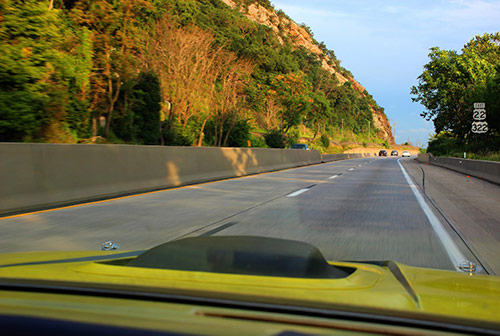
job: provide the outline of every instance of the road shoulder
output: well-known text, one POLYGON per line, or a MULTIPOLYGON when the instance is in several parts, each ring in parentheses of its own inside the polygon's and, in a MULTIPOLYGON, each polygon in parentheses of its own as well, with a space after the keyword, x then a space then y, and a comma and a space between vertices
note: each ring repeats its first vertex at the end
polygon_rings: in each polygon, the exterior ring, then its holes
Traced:
POLYGON ((400 161, 419 188, 437 205, 445 217, 454 227, 468 244, 470 248, 480 259, 484 264, 486 270, 500 276, 500 227, 500 186, 444 168, 420 163, 412 159, 404 159, 400 161))

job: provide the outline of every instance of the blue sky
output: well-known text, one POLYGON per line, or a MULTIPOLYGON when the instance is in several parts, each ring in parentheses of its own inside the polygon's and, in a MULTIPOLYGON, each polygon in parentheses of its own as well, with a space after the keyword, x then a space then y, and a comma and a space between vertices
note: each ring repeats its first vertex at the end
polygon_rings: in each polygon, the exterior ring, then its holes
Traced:
POLYGON ((297 23, 304 23, 311 28, 317 41, 324 41, 328 49, 333 50, 343 66, 347 68, 384 109, 392 124, 396 123, 396 143, 402 143, 408 140, 425 147, 433 128, 433 124, 424 120, 420 115, 424 108, 420 104, 411 102, 410 87, 417 84, 417 77, 423 72, 423 67, 428 61, 429 48, 436 46, 448 50, 459 50, 476 35, 500 31, 500 0, 323 0, 270 0, 276 9, 281 9, 297 23))

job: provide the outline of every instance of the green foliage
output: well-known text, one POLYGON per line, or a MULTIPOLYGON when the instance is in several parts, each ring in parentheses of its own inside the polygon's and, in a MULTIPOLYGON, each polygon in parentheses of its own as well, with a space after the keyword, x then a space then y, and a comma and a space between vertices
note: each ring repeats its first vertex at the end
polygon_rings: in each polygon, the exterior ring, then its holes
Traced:
POLYGON ((265 140, 267 146, 271 148, 285 148, 287 144, 287 138, 285 134, 282 131, 278 130, 271 130, 264 136, 265 140))
MULTIPOLYGON (((279 38, 271 28, 251 21, 219 0, 54 0, 53 9, 49 10, 48 2, 32 0, 1 0, 0 5, 0 136, 0 141, 79 141, 90 142, 97 135, 105 136, 105 142, 143 144, 190 145, 196 143, 204 120, 208 119, 204 132, 204 144, 213 145, 211 119, 217 112, 208 104, 200 111, 192 111, 194 117, 183 125, 170 114, 165 83, 157 81, 161 74, 151 72, 153 60, 149 57, 145 36, 153 36, 160 18, 165 19, 175 27, 187 27, 196 26, 210 33, 215 39, 212 48, 223 48, 235 54, 240 60, 251 61, 253 72, 250 79, 246 81, 240 110, 245 112, 244 120, 236 119, 221 122, 226 146, 247 146, 250 139, 253 147, 284 147, 299 140, 297 125, 305 125, 315 134, 327 134, 343 128, 354 134, 366 133, 366 124, 372 121, 370 105, 381 110, 371 96, 366 93, 365 99, 348 83, 340 86, 335 76, 324 69, 316 54, 291 44, 282 25, 279 38), (251 125, 269 131, 265 138, 250 135, 251 125), (103 117, 107 121, 104 127, 98 126, 103 117), (272 107, 274 115, 267 117, 272 107)), ((270 0, 240 0, 236 3, 244 9, 256 2, 269 10, 274 10, 270 0)), ((346 73, 332 51, 327 49, 325 43, 316 43, 342 73, 346 73)), ((498 91, 498 81, 490 77, 485 95, 498 91)), ((289 18, 282 11, 278 11, 279 18, 289 18)), ((309 27, 303 24, 303 28, 313 35, 309 27)), ((487 101, 493 106, 499 102, 487 101)))
POLYGON ((492 151, 485 148, 480 149, 479 151, 471 145, 464 146, 462 142, 460 142, 453 133, 444 131, 431 137, 429 141, 427 149, 419 149, 423 153, 430 153, 435 156, 452 157, 458 157, 463 158, 465 151, 467 159, 469 159, 500 161, 500 151, 492 151))
POLYGON ((185 126, 184 127, 174 120, 166 122, 162 124, 162 134, 163 144, 167 146, 190 146, 194 144, 196 138, 198 127, 195 123, 189 121, 189 125, 185 126))
POLYGON ((320 141, 323 148, 327 149, 330 145, 330 141, 329 137, 325 134, 322 134, 320 138, 320 141))
POLYGON ((251 143, 251 147, 260 148, 268 148, 268 146, 264 138, 260 136, 251 135, 250 138, 251 143))
POLYGON ((431 153, 435 156, 462 156, 464 151, 462 145, 455 135, 450 132, 441 132, 430 139, 427 149, 427 153, 431 153))
MULTIPOLYGON (((227 139, 226 143, 226 147, 248 147, 248 140, 251 140, 250 132, 251 128, 247 120, 237 120, 232 126, 230 120, 226 120, 224 124, 223 129, 222 139, 227 139)), ((215 121, 212 119, 207 121, 205 128, 204 135, 204 141, 206 145, 211 146, 215 146, 215 129, 216 125, 215 121)))
POLYGON ((299 129, 295 128, 294 128, 287 134, 286 135, 286 147, 290 147, 294 144, 299 143, 300 137, 300 133, 299 129))
POLYGON ((2 51, 0 55, 0 141, 12 141, 33 140, 40 136, 39 132, 47 123, 58 115, 64 114, 64 103, 67 98, 68 73, 65 67, 65 55, 59 52, 61 37, 59 29, 60 21, 55 13, 48 11, 47 4, 35 0, 19 1, 10 0, 5 2, 0 15, 3 19, 0 23, 0 47, 2 51))
POLYGON ((430 62, 424 66, 424 71, 418 78, 418 85, 412 87, 411 92, 414 96, 413 101, 420 103, 427 109, 420 114, 426 119, 434 121, 435 133, 450 132, 458 143, 464 146, 472 145, 491 146, 491 138, 498 138, 499 126, 498 107, 500 103, 498 96, 498 82, 500 59, 500 33, 479 35, 465 45, 460 54, 455 51, 442 50, 437 47, 431 48, 430 62), (487 136, 476 136, 471 133, 473 102, 487 102, 488 122, 491 130, 487 136))
POLYGON ((236 3, 238 3, 243 6, 247 8, 251 5, 256 3, 257 4, 258 4, 269 10, 274 10, 274 8, 269 0, 236 0, 236 3))
POLYGON ((248 147, 248 141, 251 138, 250 133, 251 128, 247 120, 238 120, 235 124, 231 132, 228 137, 227 147, 248 147))
POLYGON ((467 153, 467 157, 468 159, 483 160, 496 161, 500 161, 500 152, 488 152, 486 153, 482 153, 478 154, 474 153, 467 153))
POLYGON ((161 98, 160 85, 158 79, 154 73, 146 72, 139 75, 137 83, 131 91, 131 97, 124 113, 115 117, 113 128, 114 134, 123 140, 134 143, 149 145, 156 145, 160 144, 160 108, 161 98))

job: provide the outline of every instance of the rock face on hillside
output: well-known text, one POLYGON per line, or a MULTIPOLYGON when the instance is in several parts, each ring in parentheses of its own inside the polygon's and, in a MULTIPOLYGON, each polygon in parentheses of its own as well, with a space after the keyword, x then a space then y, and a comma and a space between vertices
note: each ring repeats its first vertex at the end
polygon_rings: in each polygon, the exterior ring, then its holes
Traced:
MULTIPOLYGON (((364 94, 365 88, 352 77, 347 77, 337 71, 335 64, 314 42, 307 30, 301 27, 295 22, 284 17, 279 16, 275 11, 271 11, 257 3, 254 3, 248 6, 239 6, 234 0, 221 0, 226 4, 232 8, 237 9, 244 15, 255 22, 262 24, 272 29, 276 34, 280 42, 284 43, 281 36, 288 36, 294 45, 305 48, 318 56, 322 63, 323 68, 336 76, 340 84, 350 81, 355 90, 359 92, 362 97, 364 94)), ((375 126, 380 130, 378 136, 390 143, 394 143, 394 139, 392 133, 390 125, 384 113, 375 109, 372 107, 373 118, 375 126)))

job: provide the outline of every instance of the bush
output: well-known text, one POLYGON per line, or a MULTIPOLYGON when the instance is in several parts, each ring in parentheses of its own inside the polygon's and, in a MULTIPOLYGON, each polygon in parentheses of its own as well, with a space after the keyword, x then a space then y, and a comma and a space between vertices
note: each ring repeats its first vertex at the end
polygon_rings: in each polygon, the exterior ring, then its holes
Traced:
MULTIPOLYGON (((251 137, 250 132, 251 127, 246 120, 241 119, 241 120, 236 121, 232 128, 228 119, 223 126, 223 132, 221 142, 221 146, 234 147, 248 147, 248 141, 251 137), (230 132, 225 145, 224 140, 230 129, 230 132)), ((215 136, 215 128, 216 126, 214 118, 207 121, 204 131, 204 144, 208 146, 217 146, 215 136)), ((220 132, 220 129, 217 130, 220 132)))
POLYGON ((299 143, 300 135, 300 131, 296 128, 294 128, 290 130, 288 134, 285 134, 286 141, 286 145, 289 147, 290 147, 294 144, 299 143))
POLYGON ((195 141, 195 135, 192 129, 191 125, 186 126, 184 128, 176 122, 174 121, 169 124, 168 122, 163 125, 162 134, 164 145, 169 146, 191 146, 195 141))
MULTIPOLYGON (((251 126, 249 125, 247 120, 238 120, 233 127, 231 132, 229 134, 227 144, 228 147, 248 147, 248 140, 250 140, 250 132, 251 126)), ((224 130, 226 130, 226 126, 225 124, 224 130)))
POLYGON ((268 148, 268 146, 264 138, 260 136, 255 136, 251 135, 250 139, 251 145, 251 147, 258 148, 268 148))
POLYGON ((282 131, 278 130, 271 130, 264 136, 267 146, 271 148, 285 148, 286 146, 287 140, 288 140, 286 136, 282 131))
POLYGON ((320 142, 323 148, 324 147, 326 150, 330 145, 330 140, 328 136, 324 134, 320 136, 320 142))
POLYGON ((432 153, 435 156, 455 156, 460 154, 463 155, 463 147, 461 146, 459 141, 450 134, 449 134, 443 132, 438 135, 431 138, 428 145, 427 150, 428 153, 432 153))

